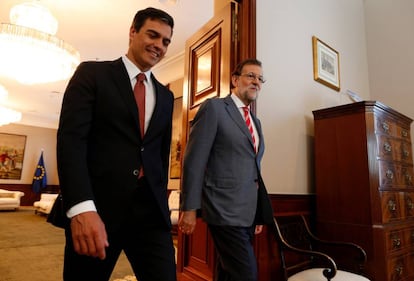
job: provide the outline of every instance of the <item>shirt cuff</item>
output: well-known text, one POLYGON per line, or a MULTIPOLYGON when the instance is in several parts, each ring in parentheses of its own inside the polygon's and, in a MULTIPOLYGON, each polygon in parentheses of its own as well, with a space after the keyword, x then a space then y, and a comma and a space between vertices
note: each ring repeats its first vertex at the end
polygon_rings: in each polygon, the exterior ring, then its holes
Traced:
POLYGON ((96 207, 93 201, 94 200, 86 200, 88 201, 84 201, 75 205, 68 210, 66 214, 68 218, 71 218, 81 213, 87 212, 90 211, 97 211, 96 207))

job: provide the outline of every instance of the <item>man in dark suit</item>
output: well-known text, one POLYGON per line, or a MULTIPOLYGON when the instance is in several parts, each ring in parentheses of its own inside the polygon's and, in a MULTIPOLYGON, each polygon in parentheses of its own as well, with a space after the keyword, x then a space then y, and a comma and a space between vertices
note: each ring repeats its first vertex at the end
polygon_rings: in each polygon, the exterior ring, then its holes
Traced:
POLYGON ((129 30, 129 47, 126 55, 114 61, 96 62, 85 62, 80 64, 70 81, 64 95, 58 131, 57 146, 58 171, 65 212, 70 219, 70 225, 65 229, 66 239, 63 280, 109 280, 114 267, 123 249, 138 280, 143 281, 176 281, 175 260, 167 198, 168 167, 172 125, 173 95, 168 89, 158 82, 151 72, 151 68, 163 58, 171 41, 174 22, 171 16, 163 11, 151 7, 137 12, 129 30), (139 82, 144 84, 140 91, 145 97, 145 106, 137 106, 134 96, 134 87, 139 82), (137 82, 139 73, 144 73, 146 80, 137 82), (138 118, 145 109, 145 117, 138 118))
POLYGON ((232 73, 232 93, 225 98, 208 100, 201 105, 192 123, 189 138, 185 152, 183 166, 181 214, 179 225, 180 230, 186 234, 191 234, 194 230, 196 223, 196 210, 201 209, 202 216, 208 225, 218 254, 216 274, 216 281, 257 281, 257 266, 251 242, 254 234, 262 232, 262 223, 271 223, 273 215, 267 193, 260 175, 260 164, 264 151, 264 140, 259 120, 251 114, 249 106, 256 99, 264 81, 262 71, 261 62, 255 59, 248 59, 240 63, 232 73))

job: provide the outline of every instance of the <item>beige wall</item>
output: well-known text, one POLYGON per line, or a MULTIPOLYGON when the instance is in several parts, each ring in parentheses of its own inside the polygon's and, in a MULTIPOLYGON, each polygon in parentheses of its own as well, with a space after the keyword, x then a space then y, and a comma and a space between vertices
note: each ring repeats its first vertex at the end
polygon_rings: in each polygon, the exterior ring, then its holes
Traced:
MULTIPOLYGON (((371 93, 371 97, 384 103, 411 118, 414 118, 414 83, 413 79, 414 73, 414 34, 413 30, 414 24, 414 1, 410 0, 365 0, 364 4, 366 8, 365 16, 366 20, 369 72, 369 78, 371 93)), ((412 138, 414 141, 414 130, 412 124, 412 138)))
POLYGON ((273 0, 271 1, 257 1, 257 58, 263 61, 264 73, 267 79, 257 103, 257 115, 261 120, 265 135, 266 151, 262 166, 264 180, 270 193, 306 194, 314 192, 313 163, 313 110, 351 102, 343 93, 347 88, 357 92, 365 99, 369 99, 368 67, 367 62, 364 20, 364 9, 362 0, 333 1, 329 0, 294 0, 290 1, 273 0), (339 52, 341 91, 337 92, 313 80, 312 38, 313 34, 339 52))
MULTIPOLYGON (((414 85, 412 81, 414 65, 414 34, 412 30, 414 23, 414 2, 410 0, 335 0, 294 0, 290 1, 274 0, 272 1, 257 1, 257 57, 263 61, 265 73, 268 79, 258 101, 258 115, 261 119, 265 133, 266 152, 263 164, 263 174, 270 193, 310 193, 314 192, 313 163, 313 110, 352 102, 342 93, 349 89, 358 93, 364 100, 377 100, 414 119, 414 85), (340 53, 340 64, 341 92, 337 92, 313 80, 313 70, 311 38, 314 34, 340 53)), ((414 140, 414 133, 412 128, 412 137, 414 140)))
POLYGON ((37 165, 42 149, 43 149, 43 154, 45 166, 47 174, 47 183, 50 185, 57 185, 58 183, 56 160, 56 130, 29 126, 11 124, 0 127, 0 133, 24 135, 26 136, 26 142, 23 165, 21 180, 6 180, 0 179, 0 184, 31 184, 33 179, 35 169, 37 165))

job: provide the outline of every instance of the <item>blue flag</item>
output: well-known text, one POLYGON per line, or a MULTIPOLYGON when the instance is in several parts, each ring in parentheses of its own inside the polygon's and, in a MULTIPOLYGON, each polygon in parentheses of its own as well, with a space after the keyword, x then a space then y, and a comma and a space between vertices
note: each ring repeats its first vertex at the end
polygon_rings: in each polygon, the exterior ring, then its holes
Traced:
POLYGON ((47 185, 47 181, 46 170, 44 165, 43 154, 43 150, 42 152, 36 168, 34 174, 32 185, 32 190, 36 193, 40 193, 41 189, 46 187, 47 185))

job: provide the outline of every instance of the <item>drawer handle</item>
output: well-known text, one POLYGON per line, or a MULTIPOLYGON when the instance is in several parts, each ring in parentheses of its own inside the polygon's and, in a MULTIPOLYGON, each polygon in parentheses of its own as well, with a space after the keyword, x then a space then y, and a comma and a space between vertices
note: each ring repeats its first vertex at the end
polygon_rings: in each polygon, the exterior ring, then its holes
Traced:
POLYGON ((394 249, 399 249, 401 246, 401 239, 397 236, 399 235, 395 235, 392 239, 393 250, 394 249))
POLYGON ((403 274, 403 267, 404 266, 400 265, 395 268, 395 271, 399 277, 400 276, 403 274))
POLYGON ((392 148, 390 143, 389 142, 385 142, 383 147, 386 153, 388 153, 392 151, 392 148))
POLYGON ((395 212, 396 210, 396 204, 394 200, 390 199, 388 202, 388 208, 390 212, 395 212))
POLYGON ((411 185, 412 183, 412 177, 407 171, 404 175, 405 181, 407 185, 411 185))
POLYGON ((403 158, 408 158, 410 154, 409 150, 403 149, 403 158))
POLYGON ((407 209, 410 211, 414 209, 414 204, 410 198, 409 198, 405 201, 407 201, 407 209))
POLYGON ((388 123, 384 122, 382 123, 382 127, 384 131, 384 132, 388 133, 389 131, 389 127, 388 123))
POLYGON ((408 135, 408 131, 406 130, 402 130, 401 133, 402 137, 407 137, 408 135))
POLYGON ((386 177, 391 180, 393 179, 394 175, 392 170, 388 169, 386 172, 386 177))

